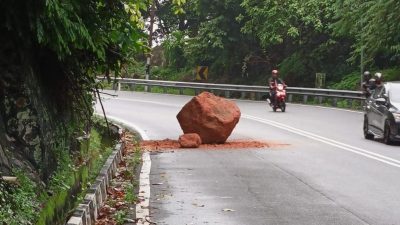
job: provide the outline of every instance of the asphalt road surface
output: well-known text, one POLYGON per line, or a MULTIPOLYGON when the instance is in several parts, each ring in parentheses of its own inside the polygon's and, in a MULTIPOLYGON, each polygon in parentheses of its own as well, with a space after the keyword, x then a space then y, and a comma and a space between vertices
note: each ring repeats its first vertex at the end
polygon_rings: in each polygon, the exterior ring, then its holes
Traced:
MULTIPOLYGON (((158 224, 178 225, 191 224, 258 225, 280 224, 346 224, 400 224, 400 146, 387 146, 377 141, 368 141, 363 138, 362 131, 363 113, 318 107, 289 104, 286 113, 274 113, 264 102, 236 101, 242 112, 242 118, 229 140, 246 139, 271 141, 288 144, 288 146, 263 149, 217 150, 179 150, 172 152, 151 154, 152 167, 150 176, 151 188, 150 210, 151 220, 158 224)), ((190 97, 129 92, 117 92, 118 97, 114 98, 105 96, 104 103, 107 114, 130 122, 143 130, 150 139, 177 139, 182 132, 175 116, 190 97)))

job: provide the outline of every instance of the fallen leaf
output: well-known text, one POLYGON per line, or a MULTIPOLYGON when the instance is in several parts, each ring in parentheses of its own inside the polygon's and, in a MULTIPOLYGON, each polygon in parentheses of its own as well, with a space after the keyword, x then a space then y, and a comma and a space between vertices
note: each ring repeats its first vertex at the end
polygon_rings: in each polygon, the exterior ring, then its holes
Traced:
POLYGON ((191 204, 197 207, 204 207, 206 205, 200 205, 196 203, 193 203, 191 204))
POLYGON ((228 212, 235 212, 235 210, 233 209, 226 208, 221 211, 228 212))

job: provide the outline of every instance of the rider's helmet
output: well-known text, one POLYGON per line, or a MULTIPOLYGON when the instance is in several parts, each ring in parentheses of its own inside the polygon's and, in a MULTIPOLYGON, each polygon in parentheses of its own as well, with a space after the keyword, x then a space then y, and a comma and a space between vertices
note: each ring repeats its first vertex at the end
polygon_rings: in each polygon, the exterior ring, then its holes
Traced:
POLYGON ((368 82, 371 78, 371 73, 369 71, 365 71, 363 74, 363 78, 365 82, 368 82))
POLYGON ((274 77, 278 77, 279 71, 275 69, 273 70, 272 71, 272 76, 274 77))
POLYGON ((376 73, 375 73, 374 77, 376 84, 380 84, 382 82, 383 78, 383 77, 382 73, 378 72, 376 73))

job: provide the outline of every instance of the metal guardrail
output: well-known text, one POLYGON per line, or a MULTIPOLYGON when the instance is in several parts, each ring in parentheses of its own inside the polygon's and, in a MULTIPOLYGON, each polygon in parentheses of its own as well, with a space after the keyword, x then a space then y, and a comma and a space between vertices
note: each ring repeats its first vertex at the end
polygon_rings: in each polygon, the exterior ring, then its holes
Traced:
MULTIPOLYGON (((235 85, 229 84, 218 84, 206 83, 186 82, 168 81, 139 79, 121 78, 115 78, 117 84, 115 87, 116 90, 121 90, 121 85, 128 85, 135 92, 137 85, 148 87, 146 91, 151 91, 151 87, 163 87, 165 93, 167 88, 171 88, 178 89, 180 94, 183 94, 183 89, 194 89, 196 94, 203 90, 207 90, 212 92, 220 90, 225 97, 230 97, 233 92, 239 92, 242 99, 248 93, 254 93, 254 98, 260 100, 264 94, 265 95, 269 93, 268 87, 264 86, 235 85)), ((332 105, 336 106, 338 99, 348 99, 351 106, 353 100, 364 100, 365 98, 361 91, 336 90, 330 89, 303 88, 299 87, 287 87, 288 101, 291 102, 294 95, 298 95, 303 96, 303 102, 306 103, 309 96, 313 97, 317 97, 319 103, 323 102, 324 98, 333 98, 332 105)), ((98 80, 103 80, 104 78, 98 76, 98 80)))

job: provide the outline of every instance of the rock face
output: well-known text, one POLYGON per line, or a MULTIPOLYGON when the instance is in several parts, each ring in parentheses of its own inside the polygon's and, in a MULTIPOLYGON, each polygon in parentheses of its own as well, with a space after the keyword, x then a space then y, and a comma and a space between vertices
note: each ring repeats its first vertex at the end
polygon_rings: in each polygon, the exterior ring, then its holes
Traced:
POLYGON ((216 96, 208 92, 204 92, 197 96, 196 96, 184 106, 178 114, 177 118, 183 131, 185 134, 192 133, 198 134, 201 138, 203 144, 220 144, 225 142, 232 132, 234 128, 239 121, 241 115, 240 110, 234 102, 216 96))
POLYGON ((179 143, 182 149, 183 148, 198 148, 201 144, 202 143, 201 138, 198 134, 194 133, 187 133, 189 134, 184 134, 179 137, 179 143))

